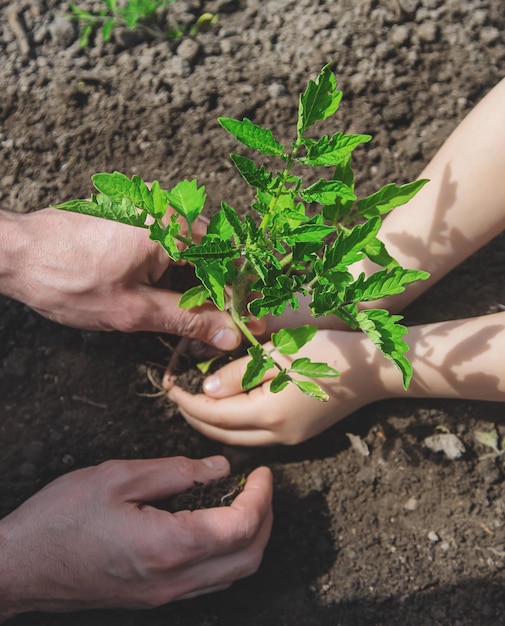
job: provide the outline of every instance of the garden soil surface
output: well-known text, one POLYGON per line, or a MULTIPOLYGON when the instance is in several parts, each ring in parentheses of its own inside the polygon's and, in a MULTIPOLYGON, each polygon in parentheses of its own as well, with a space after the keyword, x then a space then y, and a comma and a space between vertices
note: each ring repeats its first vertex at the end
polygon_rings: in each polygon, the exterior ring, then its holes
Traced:
MULTIPOLYGON (((425 400, 391 400, 367 406, 323 434, 299 446, 249 450, 225 447, 194 432, 166 399, 140 396, 155 390, 145 375, 150 366, 161 373, 170 353, 155 335, 84 332, 50 323, 21 304, 4 298, 0 300, 0 514, 5 515, 51 480, 67 471, 113 459, 225 453, 238 473, 266 463, 275 475, 274 530, 259 572, 223 592, 146 611, 96 611, 57 615, 27 614, 11 620, 17 626, 179 626, 488 625, 505 624, 505 473, 499 458, 480 459, 488 451, 474 439, 476 431, 505 430, 504 405, 481 402, 425 400), (424 438, 442 432, 455 434, 466 448, 457 461, 427 449, 424 438), (345 434, 358 435, 371 452, 364 457, 345 434)), ((90 176, 97 171, 121 171, 170 185, 193 176, 208 188, 210 213, 224 199, 236 207, 249 196, 228 155, 239 147, 217 124, 217 116, 245 117, 271 128, 280 141, 292 141, 299 94, 325 63, 332 63, 345 99, 332 123, 335 129, 373 134, 374 141, 356 152, 359 194, 364 195, 389 182, 403 183, 415 178, 455 126, 505 73, 505 5, 503 0, 230 0, 175 2, 171 16, 190 26, 204 10, 218 14, 218 22, 208 30, 178 41, 157 40, 136 31, 116 30, 108 44, 93 36, 87 49, 79 48, 77 25, 66 18, 70 3, 53 0, 1 0, 0 5, 0 198, 2 208, 23 213, 91 192, 90 176)), ((409 324, 491 313, 505 306, 505 238, 500 236, 440 282, 405 312, 409 324)), ((196 370, 189 362, 184 377, 190 386, 196 370)), ((80 5, 99 9, 100 1, 80 5)))

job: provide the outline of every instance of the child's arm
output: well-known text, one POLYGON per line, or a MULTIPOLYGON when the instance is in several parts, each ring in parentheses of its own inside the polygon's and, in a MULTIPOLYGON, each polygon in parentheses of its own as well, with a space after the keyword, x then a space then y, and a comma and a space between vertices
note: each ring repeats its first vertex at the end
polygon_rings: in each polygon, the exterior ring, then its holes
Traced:
MULTIPOLYGON (((367 304, 366 308, 384 308, 397 313, 505 228, 505 78, 494 87, 453 132, 422 173, 421 177, 430 180, 410 202, 392 211, 386 218, 379 234, 391 255, 405 268, 422 269, 432 274, 430 279, 410 285, 403 294, 367 304)), ((331 316, 311 320, 306 300, 297 311, 290 311, 277 318, 269 318, 266 331, 271 332, 283 327, 315 323, 321 328, 343 329, 344 325, 337 317, 331 316)), ((351 269, 356 276, 363 271, 367 274, 378 268, 369 261, 354 264, 351 269)))
MULTIPOLYGON (((378 400, 395 397, 429 397, 462 398, 505 402, 505 369, 502 362, 505 349, 505 312, 464 320, 458 320, 412 327, 405 339, 412 349, 409 354, 414 373, 409 390, 403 390, 401 375, 392 363, 383 358, 367 337, 360 333, 322 330, 297 356, 307 356, 315 360, 326 361, 342 373, 338 379, 322 379, 317 382, 330 396, 329 402, 321 402, 304 395, 291 384, 278 394, 271 393, 267 382, 247 393, 243 392, 240 382, 249 357, 234 361, 206 380, 207 387, 218 384, 212 391, 213 398, 205 394, 193 395, 175 386, 168 396, 177 403, 188 422, 203 434, 231 445, 267 445, 277 443, 295 444, 314 436, 362 406, 378 400)), ((288 358, 279 356, 278 360, 285 364, 288 358)))

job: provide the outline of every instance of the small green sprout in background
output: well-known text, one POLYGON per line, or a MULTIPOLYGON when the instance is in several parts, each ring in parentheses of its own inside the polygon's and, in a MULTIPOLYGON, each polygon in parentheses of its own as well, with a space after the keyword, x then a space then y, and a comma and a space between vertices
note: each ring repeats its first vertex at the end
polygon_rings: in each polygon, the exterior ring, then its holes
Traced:
POLYGON ((149 188, 139 176, 129 178, 120 172, 95 174, 92 179, 97 192, 90 200, 72 200, 55 208, 92 215, 148 229, 152 240, 158 241, 173 261, 185 261, 193 265, 199 284, 183 293, 179 305, 190 309, 211 300, 219 310, 227 310, 251 345, 248 350, 250 359, 241 384, 246 390, 259 384, 268 370, 279 370, 269 385, 272 392, 278 392, 293 383, 305 394, 323 401, 329 399, 326 393, 314 379, 339 376, 338 372, 327 364, 312 361, 306 357, 294 358, 289 367, 282 367, 275 354, 294 355, 313 338, 318 329, 312 325, 283 329, 271 336, 272 348, 266 349, 249 331, 247 324, 252 316, 281 315, 288 305, 296 310, 299 296, 308 296, 313 317, 336 315, 352 329, 361 330, 400 371, 406 389, 412 377, 412 367, 406 356, 409 347, 402 339, 408 329, 399 323, 402 318, 383 309, 360 309, 359 305, 400 293, 411 283, 428 278, 427 272, 402 268, 389 254, 378 236, 384 214, 410 200, 428 181, 420 180, 402 185, 388 184, 369 196, 359 198, 356 194, 351 158, 354 149, 372 139, 370 135, 336 133, 315 139, 307 134, 314 124, 327 119, 337 111, 342 97, 334 75, 327 64, 300 96, 295 140, 287 147, 276 140, 270 130, 245 119, 219 118, 220 125, 246 147, 267 157, 275 157, 280 165, 279 170, 270 170, 243 155, 232 154, 231 159, 246 183, 255 189, 255 199, 245 217, 225 201, 211 220, 205 235, 199 242, 193 239, 192 226, 203 211, 206 199, 205 188, 193 180, 183 180, 170 190, 162 189, 157 180, 149 188), (369 276, 362 274, 355 278, 349 268, 366 256, 382 268, 369 276), (305 186, 302 177, 294 172, 295 168, 324 168, 330 175, 305 186), (181 220, 187 224, 187 235, 181 234, 181 220), (174 210, 169 220, 165 217, 168 205, 174 210), (185 246, 181 252, 178 242, 185 246))
POLYGON ((179 24, 173 24, 166 30, 150 25, 157 12, 168 8, 176 0, 127 0, 121 3, 117 0, 103 0, 104 7, 93 13, 79 7, 75 3, 71 4, 71 18, 79 21, 81 28, 79 39, 81 47, 86 48, 89 44, 91 36, 96 30, 100 30, 103 41, 106 42, 110 40, 113 30, 117 27, 125 27, 129 29, 142 29, 157 38, 177 39, 189 34, 194 35, 217 22, 217 16, 210 13, 203 13, 189 29, 179 24))

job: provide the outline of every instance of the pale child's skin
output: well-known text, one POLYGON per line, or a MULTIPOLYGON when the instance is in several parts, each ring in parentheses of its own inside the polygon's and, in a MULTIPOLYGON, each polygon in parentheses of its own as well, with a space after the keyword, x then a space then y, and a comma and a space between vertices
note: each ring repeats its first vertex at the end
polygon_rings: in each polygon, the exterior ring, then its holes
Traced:
MULTIPOLYGON (((206 435, 232 445, 265 445, 279 443, 294 444, 316 435, 360 407, 379 399, 398 397, 459 398, 498 401, 505 401, 505 368, 503 364, 505 349, 505 312, 468 319, 421 325, 410 328, 406 340, 410 347, 409 357, 414 373, 409 390, 404 391, 399 371, 384 358, 362 333, 346 331, 339 320, 327 317, 319 321, 320 327, 327 326, 296 356, 308 356, 317 361, 325 361, 341 372, 341 378, 318 381, 330 396, 329 402, 323 403, 305 396, 291 385, 278 394, 270 393, 267 382, 247 393, 242 390, 240 383, 248 358, 236 360, 209 377, 204 384, 205 394, 192 395, 175 386, 168 392, 190 424, 206 435)), ((453 133, 420 176, 431 180, 409 203, 394 210, 386 219, 380 234, 390 253, 404 267, 429 271, 431 279, 409 286, 403 294, 385 300, 369 303, 370 308, 386 308, 392 312, 399 312, 428 288, 505 228, 505 78, 482 100, 453 133)), ((304 310, 274 320, 275 326, 294 326, 313 322, 304 310)), ((363 270, 368 274, 374 265, 367 261, 354 265, 356 275, 363 270)), ((274 375, 275 369, 265 376, 265 382, 274 375)), ((286 357, 276 356, 280 362, 286 362, 286 357)))

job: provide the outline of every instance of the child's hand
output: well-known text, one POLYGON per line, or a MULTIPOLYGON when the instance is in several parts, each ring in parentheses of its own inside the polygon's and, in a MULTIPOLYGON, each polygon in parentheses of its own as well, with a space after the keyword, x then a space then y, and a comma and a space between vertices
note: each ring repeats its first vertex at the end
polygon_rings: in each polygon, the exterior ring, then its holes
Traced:
MULTIPOLYGON (((249 357, 241 358, 227 365, 205 380, 203 394, 193 395, 175 386, 169 392, 169 397, 178 404, 183 415, 191 425, 205 435, 231 445, 266 445, 279 443, 296 444, 316 435, 360 407, 386 396, 381 374, 383 368, 394 369, 393 365, 382 356, 365 336, 360 333, 322 330, 318 332, 312 341, 296 354, 296 358, 307 356, 314 361, 325 362, 339 371, 341 376, 335 379, 321 379, 316 382, 329 394, 329 402, 322 402, 304 395, 293 385, 288 385, 282 392, 274 394, 269 391, 269 382, 278 371, 273 369, 267 373, 262 384, 248 393, 241 388, 241 380, 249 357)), ((282 365, 288 363, 288 357, 274 353, 274 357, 282 365)))

